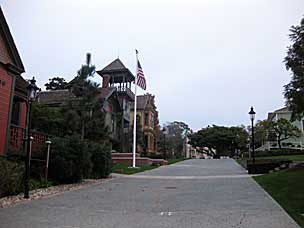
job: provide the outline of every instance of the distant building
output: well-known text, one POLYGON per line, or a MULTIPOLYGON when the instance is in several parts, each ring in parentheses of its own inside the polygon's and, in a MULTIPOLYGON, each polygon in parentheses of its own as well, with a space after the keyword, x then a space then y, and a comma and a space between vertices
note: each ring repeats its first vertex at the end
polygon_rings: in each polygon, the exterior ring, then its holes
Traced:
POLYGON ((192 158, 192 155, 194 151, 194 148, 190 145, 189 141, 190 143, 190 140, 187 136, 183 138, 183 156, 186 158, 192 158))
MULTIPOLYGON (((155 96, 154 96, 150 94, 147 94, 143 95, 137 96, 137 117, 138 115, 140 125, 142 128, 144 140, 144 145, 143 147, 139 146, 138 151, 140 153, 146 153, 147 155, 151 154, 155 154, 158 152, 157 149, 157 141, 159 134, 159 127, 158 112, 155 103, 155 96)), ((133 127, 134 107, 134 103, 132 103, 131 110, 131 124, 133 127)))
POLYGON ((17 49, 1 8, 0 6, 0 155, 5 155, 9 151, 21 151, 23 135, 26 127, 27 109, 27 88, 28 83, 23 79, 21 75, 25 70, 17 49))
MULTIPOLYGON (((116 59, 104 68, 96 72, 102 77, 102 87, 99 88, 98 98, 100 98, 101 104, 101 109, 105 114, 105 125, 110 129, 110 137, 112 149, 118 152, 129 152, 130 144, 130 108, 131 104, 134 100, 134 94, 131 90, 131 83, 136 79, 133 75, 123 64, 120 59, 116 59)), ((51 107, 56 107, 63 106, 74 99, 77 99, 70 89, 63 89, 65 90, 44 91, 39 93, 38 103, 45 104, 51 107)))
MULTIPOLYGON (((282 147, 293 148, 300 148, 304 147, 304 118, 300 119, 302 120, 297 120, 290 122, 295 126, 301 131, 301 135, 299 137, 295 137, 287 139, 282 141, 282 147)), ((289 107, 285 107, 280 109, 279 109, 269 113, 268 114, 267 120, 276 122, 280 119, 285 119, 289 121, 291 121, 292 111, 287 108, 289 107)), ((279 147, 276 141, 267 141, 259 150, 269 149, 273 148, 277 148, 279 147)))

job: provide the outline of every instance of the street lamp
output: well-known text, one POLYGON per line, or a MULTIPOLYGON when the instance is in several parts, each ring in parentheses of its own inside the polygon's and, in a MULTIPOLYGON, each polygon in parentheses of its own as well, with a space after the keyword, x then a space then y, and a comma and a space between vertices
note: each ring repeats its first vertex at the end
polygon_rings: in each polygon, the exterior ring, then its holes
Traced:
POLYGON ((31 114, 32 104, 36 97, 37 92, 39 89, 36 84, 36 81, 34 77, 30 80, 29 81, 29 85, 27 86, 28 94, 28 111, 27 116, 28 114, 27 129, 27 146, 25 164, 25 170, 24 189, 24 198, 28 199, 29 197, 29 188, 30 168, 30 160, 31 140, 31 131, 30 133, 31 125, 31 114))
POLYGON ((45 174, 45 181, 47 182, 48 175, 48 171, 49 161, 50 147, 52 142, 48 139, 45 143, 47 144, 47 155, 46 159, 45 174))
POLYGON ((167 159, 167 153, 166 144, 166 140, 167 128, 165 127, 164 126, 162 130, 164 137, 164 159, 167 159))
POLYGON ((252 106, 249 113, 248 113, 250 117, 251 123, 251 127, 252 131, 251 129, 252 137, 252 156, 253 166, 255 170, 255 152, 254 137, 254 124, 255 114, 256 114, 252 106))

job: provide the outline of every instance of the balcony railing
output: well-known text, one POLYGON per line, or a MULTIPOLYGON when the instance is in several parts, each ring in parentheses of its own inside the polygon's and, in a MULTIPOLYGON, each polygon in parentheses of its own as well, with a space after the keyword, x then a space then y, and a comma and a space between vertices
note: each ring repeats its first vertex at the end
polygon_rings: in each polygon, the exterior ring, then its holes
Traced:
MULTIPOLYGON (((10 151, 15 153, 22 154, 23 150, 24 139, 26 138, 25 131, 25 129, 15 125, 11 125, 10 132, 10 136, 9 147, 8 147, 10 151)), ((42 133, 42 132, 33 131, 32 130, 31 135, 33 137, 32 146, 32 156, 38 156, 41 151, 42 146, 44 145, 48 138, 47 134, 42 133)))

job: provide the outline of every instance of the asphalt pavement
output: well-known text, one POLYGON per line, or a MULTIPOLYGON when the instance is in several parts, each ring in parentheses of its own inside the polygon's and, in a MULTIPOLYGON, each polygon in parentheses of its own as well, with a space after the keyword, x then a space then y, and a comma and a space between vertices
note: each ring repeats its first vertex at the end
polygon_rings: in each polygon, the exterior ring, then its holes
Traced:
POLYGON ((197 160, 193 159, 162 167, 139 174, 128 176, 117 176, 109 181, 93 186, 51 197, 47 199, 42 199, 20 204, 10 208, 0 209, 0 227, 7 228, 143 228, 261 228, 295 228, 299 227, 281 207, 249 176, 246 171, 233 160, 229 159, 213 160, 197 160))

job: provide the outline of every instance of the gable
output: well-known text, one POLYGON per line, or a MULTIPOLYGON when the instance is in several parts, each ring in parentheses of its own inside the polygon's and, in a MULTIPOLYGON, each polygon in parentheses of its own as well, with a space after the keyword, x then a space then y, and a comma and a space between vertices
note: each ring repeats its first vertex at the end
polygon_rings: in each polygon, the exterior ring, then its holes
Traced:
POLYGON ((2 62, 4 64, 10 63, 13 64, 13 61, 9 54, 7 47, 3 38, 2 34, 0 34, 0 62, 2 62))
POLYGON ((127 69, 123 64, 119 58, 118 58, 112 62, 100 71, 106 71, 121 70, 125 70, 127 69))
POLYGON ((22 62, 10 31, 8 25, 6 21, 3 13, 1 7, 0 8, 0 52, 1 50, 0 58, 0 62, 4 64, 10 64, 14 66, 19 73, 23 73, 24 71, 24 67, 22 62))

